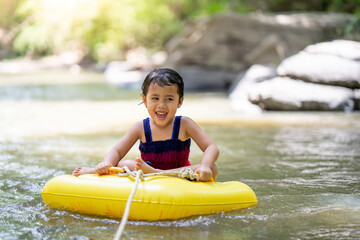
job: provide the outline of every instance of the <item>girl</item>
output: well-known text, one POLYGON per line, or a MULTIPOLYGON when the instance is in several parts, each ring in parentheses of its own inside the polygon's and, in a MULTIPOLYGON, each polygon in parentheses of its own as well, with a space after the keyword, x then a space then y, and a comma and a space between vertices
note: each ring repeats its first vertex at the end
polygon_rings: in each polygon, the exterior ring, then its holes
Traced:
POLYGON ((76 168, 73 173, 74 176, 91 173, 106 174, 110 173, 109 168, 113 166, 121 167, 126 166, 131 170, 137 170, 141 169, 144 173, 149 173, 167 170, 180 170, 184 167, 190 167, 196 174, 198 172, 200 181, 209 181, 216 178, 218 174, 218 170, 215 164, 219 154, 219 150, 211 138, 191 119, 187 117, 175 116, 177 109, 181 107, 184 99, 184 86, 182 78, 176 71, 166 68, 152 70, 146 77, 142 85, 142 100, 148 111, 150 118, 145 119, 134 124, 129 130, 109 152, 103 161, 94 168, 82 167, 76 168), (203 154, 200 164, 195 165, 191 165, 189 161, 189 155, 191 139, 193 139, 203 152, 203 154), (141 157, 134 160, 121 160, 139 139, 140 143, 139 149, 141 153, 141 157))

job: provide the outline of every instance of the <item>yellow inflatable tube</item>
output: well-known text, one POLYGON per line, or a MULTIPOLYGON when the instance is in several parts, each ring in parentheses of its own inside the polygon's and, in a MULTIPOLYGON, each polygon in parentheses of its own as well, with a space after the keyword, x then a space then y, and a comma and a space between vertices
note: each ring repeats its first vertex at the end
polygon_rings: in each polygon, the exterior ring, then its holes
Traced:
MULTIPOLYGON (((193 182, 175 177, 159 176, 146 177, 144 181, 139 182, 138 188, 132 202, 129 219, 134 220, 141 220, 152 221, 170 219, 177 219, 195 215, 216 213, 245 208, 257 204, 257 199, 252 189, 245 184, 238 181, 205 183, 203 182, 193 182)), ((42 193, 43 201, 51 208, 56 208, 65 209, 82 213, 108 216, 116 218, 122 218, 127 200, 134 186, 134 179, 130 177, 120 177, 116 174, 99 176, 95 174, 87 174, 77 177, 66 175, 58 176, 50 180, 44 187, 42 193)))

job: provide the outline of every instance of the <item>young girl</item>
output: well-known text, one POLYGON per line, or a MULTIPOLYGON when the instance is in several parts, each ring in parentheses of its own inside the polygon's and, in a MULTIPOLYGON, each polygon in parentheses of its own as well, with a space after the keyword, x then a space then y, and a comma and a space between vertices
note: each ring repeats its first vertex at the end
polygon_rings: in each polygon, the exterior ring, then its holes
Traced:
POLYGON ((141 169, 144 173, 149 173, 167 170, 180 170, 184 167, 190 167, 195 173, 199 173, 199 181, 209 181, 216 178, 218 174, 218 170, 215 164, 219 154, 219 150, 211 138, 191 119, 187 117, 175 116, 177 109, 181 107, 184 99, 184 86, 182 78, 176 71, 166 68, 152 70, 146 77, 142 85, 142 98, 143 102, 146 107, 150 117, 136 123, 131 128, 109 152, 103 161, 94 168, 82 167, 76 168, 73 173, 74 176, 91 173, 106 174, 110 173, 109 168, 113 166, 121 167, 126 166, 131 170, 137 170, 141 169), (189 161, 189 156, 191 139, 193 139, 203 152, 203 154, 200 164, 195 165, 191 165, 189 161), (141 157, 134 160, 122 160, 131 148, 140 139, 140 144, 139 149, 141 153, 141 157))

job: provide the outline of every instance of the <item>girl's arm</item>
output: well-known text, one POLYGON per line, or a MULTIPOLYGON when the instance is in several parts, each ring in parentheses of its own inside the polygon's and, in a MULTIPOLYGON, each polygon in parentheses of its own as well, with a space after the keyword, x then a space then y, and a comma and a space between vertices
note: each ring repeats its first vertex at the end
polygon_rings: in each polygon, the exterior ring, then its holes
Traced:
POLYGON ((196 172, 200 174, 200 181, 210 181, 213 174, 211 170, 214 166, 217 159, 219 155, 219 151, 217 146, 211 138, 191 119, 187 117, 182 117, 182 125, 184 121, 184 125, 188 136, 192 138, 203 152, 203 155, 201 160, 200 165, 196 172))
POLYGON ((103 161, 96 166, 95 171, 99 174, 108 174, 109 172, 109 168, 113 166, 116 166, 121 159, 126 155, 131 148, 136 142, 140 138, 142 126, 142 122, 140 121, 132 126, 128 131, 111 150, 108 152, 103 161))

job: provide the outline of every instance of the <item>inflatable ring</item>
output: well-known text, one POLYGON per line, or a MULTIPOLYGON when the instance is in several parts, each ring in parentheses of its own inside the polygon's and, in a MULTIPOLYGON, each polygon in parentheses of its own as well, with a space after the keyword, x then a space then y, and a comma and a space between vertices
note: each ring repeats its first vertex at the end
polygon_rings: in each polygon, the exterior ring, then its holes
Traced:
MULTIPOLYGON (((216 213, 233 210, 242 209, 257 204, 257 199, 255 194, 251 188, 245 184, 237 181, 221 182, 194 182, 175 177, 159 176, 145 177, 145 180, 139 183, 136 193, 132 202, 129 219, 134 220, 140 220, 153 221, 170 219, 174 220, 195 215, 216 213)), ((52 208, 57 208, 64 209, 81 213, 99 215, 117 218, 122 218, 127 200, 134 186, 135 179, 131 177, 121 177, 115 174, 107 175, 86 174, 78 177, 70 175, 64 175, 58 176, 50 180, 44 187, 42 191, 42 197, 45 204, 52 208)))

